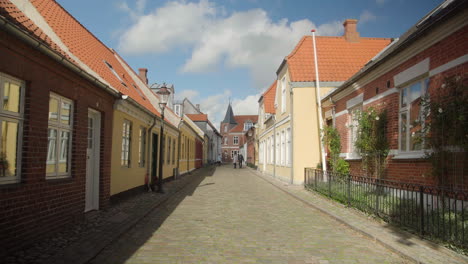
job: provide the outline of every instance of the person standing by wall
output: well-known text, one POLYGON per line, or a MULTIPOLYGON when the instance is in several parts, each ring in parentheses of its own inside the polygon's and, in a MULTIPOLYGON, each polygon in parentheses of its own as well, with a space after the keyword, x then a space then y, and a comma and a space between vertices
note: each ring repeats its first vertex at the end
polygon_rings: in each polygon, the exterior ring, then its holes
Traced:
POLYGON ((234 169, 236 169, 236 167, 238 160, 238 155, 236 154, 234 155, 233 156, 233 161, 234 169))

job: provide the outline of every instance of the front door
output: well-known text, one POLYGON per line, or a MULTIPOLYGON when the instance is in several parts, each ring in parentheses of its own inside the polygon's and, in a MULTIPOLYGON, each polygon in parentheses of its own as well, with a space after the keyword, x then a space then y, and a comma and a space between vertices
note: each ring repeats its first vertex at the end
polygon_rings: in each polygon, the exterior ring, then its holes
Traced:
POLYGON ((151 170, 151 183, 154 184, 156 179, 157 166, 158 156, 158 135, 153 133, 152 142, 152 151, 151 170))
POLYGON ((99 209, 99 169, 100 157, 99 153, 100 147, 100 122, 101 118, 100 113, 91 109, 88 109, 88 124, 87 147, 86 179, 85 209, 85 212, 99 209))

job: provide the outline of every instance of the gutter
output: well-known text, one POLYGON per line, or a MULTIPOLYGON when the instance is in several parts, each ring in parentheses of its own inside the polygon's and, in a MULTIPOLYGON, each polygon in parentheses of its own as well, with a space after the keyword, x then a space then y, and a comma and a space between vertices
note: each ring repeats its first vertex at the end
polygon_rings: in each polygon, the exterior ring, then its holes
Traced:
POLYGON ((76 73, 85 79, 93 83, 97 86, 114 96, 114 97, 119 98, 120 96, 119 92, 115 89, 102 82, 92 75, 83 70, 64 56, 53 50, 47 45, 32 36, 28 33, 21 29, 16 25, 4 18, 5 17, 0 16, 0 28, 13 35, 22 41, 26 44, 52 59, 60 64, 64 66, 68 69, 76 73))

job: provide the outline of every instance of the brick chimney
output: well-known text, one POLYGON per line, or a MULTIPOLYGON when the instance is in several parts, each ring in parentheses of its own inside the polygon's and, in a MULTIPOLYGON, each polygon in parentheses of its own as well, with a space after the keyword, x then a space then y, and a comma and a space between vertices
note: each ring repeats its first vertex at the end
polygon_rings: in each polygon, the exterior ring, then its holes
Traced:
POLYGON ((147 75, 148 69, 146 68, 139 68, 139 76, 142 81, 146 84, 148 84, 148 80, 147 75))
POLYGON ((344 30, 344 35, 345 39, 349 42, 359 42, 360 36, 359 32, 357 32, 357 24, 358 20, 356 19, 346 19, 344 23, 343 22, 344 30))

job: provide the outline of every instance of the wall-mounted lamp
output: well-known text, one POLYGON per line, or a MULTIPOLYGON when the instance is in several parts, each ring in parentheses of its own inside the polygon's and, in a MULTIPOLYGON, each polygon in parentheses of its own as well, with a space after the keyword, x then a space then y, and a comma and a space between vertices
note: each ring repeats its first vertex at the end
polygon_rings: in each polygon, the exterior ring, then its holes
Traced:
POLYGON ((128 95, 124 94, 122 94, 121 97, 122 100, 126 100, 128 97, 128 95))

